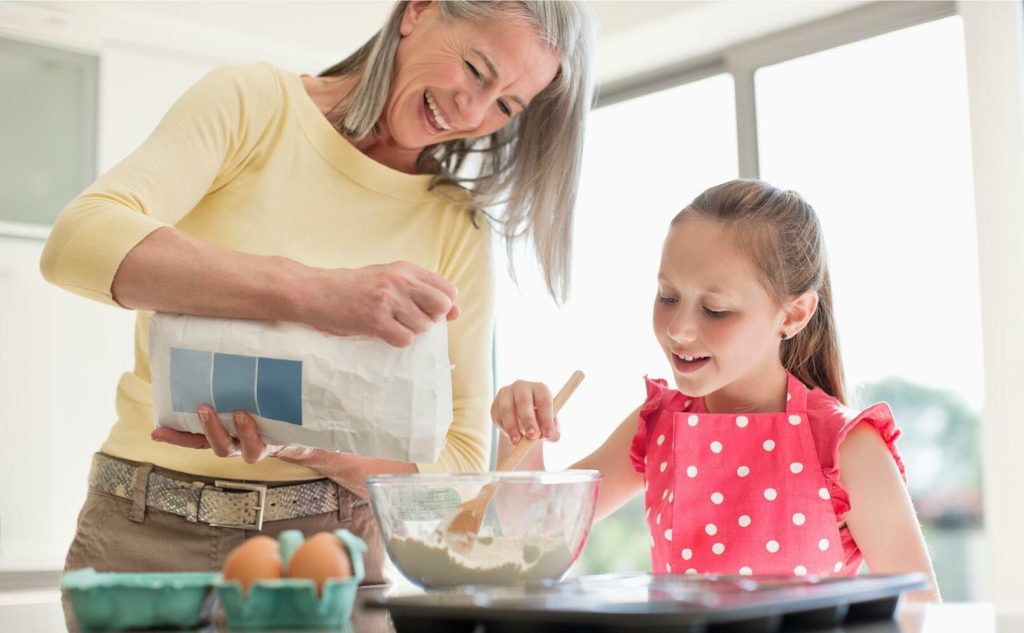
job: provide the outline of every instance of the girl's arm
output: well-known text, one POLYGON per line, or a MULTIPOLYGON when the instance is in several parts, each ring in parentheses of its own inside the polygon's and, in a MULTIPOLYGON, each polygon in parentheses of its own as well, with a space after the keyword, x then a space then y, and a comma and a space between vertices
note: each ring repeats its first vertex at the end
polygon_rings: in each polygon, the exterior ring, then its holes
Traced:
POLYGON ((592 469, 600 471, 603 477, 599 489, 594 521, 599 521, 613 513, 643 489, 644 479, 642 474, 635 471, 630 460, 631 443, 637 429, 638 407, 623 421, 599 448, 573 465, 573 469, 592 469))
POLYGON ((839 448, 840 462, 840 481, 849 494, 851 508, 844 518, 872 573, 923 572, 931 583, 931 589, 908 595, 911 600, 941 601, 932 566, 912 503, 897 466, 884 442, 877 432, 868 425, 860 424, 853 429, 839 448))
MULTIPOLYGON (((499 390, 491 409, 492 419, 502 432, 499 438, 498 458, 499 464, 522 437, 541 438, 556 442, 560 436, 560 427, 552 412, 552 394, 543 383, 518 381, 499 390)), ((624 504, 643 487, 643 476, 633 469, 630 459, 631 442, 637 428, 638 407, 625 419, 598 449, 572 466, 575 469, 593 469, 602 473, 594 521, 605 518, 624 504)), ((544 470, 543 453, 543 442, 537 442, 519 465, 518 470, 544 470)))

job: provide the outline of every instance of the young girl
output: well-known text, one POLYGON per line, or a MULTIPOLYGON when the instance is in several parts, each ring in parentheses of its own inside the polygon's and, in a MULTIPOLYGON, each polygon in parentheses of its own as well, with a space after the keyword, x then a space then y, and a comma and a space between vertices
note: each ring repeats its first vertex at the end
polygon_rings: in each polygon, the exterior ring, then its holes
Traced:
MULTIPOLYGON (((859 413, 844 407, 845 394, 823 238, 815 211, 798 195, 758 181, 734 180, 706 190, 674 218, 663 249, 653 316, 654 332, 672 368, 677 390, 660 380, 646 380, 647 398, 596 451, 573 466, 603 472, 596 516, 605 517, 643 489, 654 571, 680 573, 819 575, 854 575, 865 560, 874 573, 923 571, 933 588, 914 597, 938 600, 931 563, 904 483, 903 464, 894 443, 899 434, 887 404, 876 404, 859 413)), ((499 390, 491 415, 514 445, 523 437, 557 439, 560 431, 552 414, 550 392, 543 384, 518 381, 499 390)), ((533 466, 544 467, 536 449, 533 466)))

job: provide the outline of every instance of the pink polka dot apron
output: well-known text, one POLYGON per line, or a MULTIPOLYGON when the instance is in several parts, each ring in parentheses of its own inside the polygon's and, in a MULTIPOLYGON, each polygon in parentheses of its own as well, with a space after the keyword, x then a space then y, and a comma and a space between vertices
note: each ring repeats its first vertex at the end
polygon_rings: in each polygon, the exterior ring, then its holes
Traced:
POLYGON ((652 541, 652 564, 654 572, 778 575, 829 575, 842 569, 843 551, 835 514, 809 426, 806 405, 807 388, 790 375, 785 413, 724 414, 682 411, 665 417, 665 423, 649 430, 645 471, 647 519, 652 541))

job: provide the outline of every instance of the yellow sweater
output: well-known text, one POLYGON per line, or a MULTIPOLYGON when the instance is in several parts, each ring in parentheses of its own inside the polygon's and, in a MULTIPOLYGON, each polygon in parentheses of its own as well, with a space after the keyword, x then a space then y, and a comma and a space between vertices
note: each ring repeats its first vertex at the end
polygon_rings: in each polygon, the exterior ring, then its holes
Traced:
MULTIPOLYGON (((144 144, 70 203, 55 223, 40 263, 45 279, 72 292, 116 306, 110 291, 115 272, 128 252, 153 230, 168 225, 214 244, 247 253, 282 256, 319 268, 349 268, 405 260, 439 273, 459 288, 460 317, 449 324, 450 358, 455 367, 453 374, 454 419, 438 463, 417 465, 421 471, 476 471, 486 469, 490 442, 491 348, 494 290, 487 225, 475 226, 469 211, 428 188, 430 177, 404 174, 381 165, 359 152, 331 126, 305 91, 300 77, 265 64, 218 68, 193 86, 178 100, 144 144)), ((117 420, 101 451, 114 456, 204 476, 267 481, 298 480, 320 477, 315 471, 271 458, 249 466, 240 458, 217 458, 211 451, 182 448, 149 440, 154 421, 148 347, 149 312, 138 311, 135 332, 135 367, 119 381, 116 399, 117 420)))

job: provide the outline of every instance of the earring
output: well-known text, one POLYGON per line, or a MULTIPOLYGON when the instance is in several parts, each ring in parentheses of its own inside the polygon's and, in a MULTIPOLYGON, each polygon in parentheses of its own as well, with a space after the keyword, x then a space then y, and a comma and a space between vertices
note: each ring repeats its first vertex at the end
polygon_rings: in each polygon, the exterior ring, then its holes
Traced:
POLYGON ((786 332, 782 332, 781 335, 781 340, 785 341, 788 337, 786 332))

